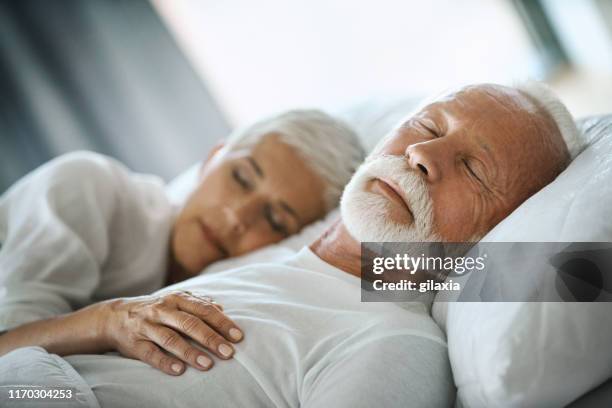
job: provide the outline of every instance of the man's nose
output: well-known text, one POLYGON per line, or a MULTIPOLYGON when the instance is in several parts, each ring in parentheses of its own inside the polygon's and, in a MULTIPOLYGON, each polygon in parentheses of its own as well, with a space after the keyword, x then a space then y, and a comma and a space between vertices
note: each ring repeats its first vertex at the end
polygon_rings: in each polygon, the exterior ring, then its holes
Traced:
POLYGON ((257 197, 251 197, 251 198, 231 203, 224 208, 224 212, 228 225, 230 234, 235 235, 240 235, 245 233, 254 222, 259 208, 263 207, 263 201, 257 197))
POLYGON ((408 159, 409 165, 413 170, 418 172, 429 182, 437 182, 441 177, 441 167, 438 162, 440 158, 435 155, 433 147, 430 143, 425 142, 421 143, 413 144, 407 147, 405 151, 405 155, 408 159))

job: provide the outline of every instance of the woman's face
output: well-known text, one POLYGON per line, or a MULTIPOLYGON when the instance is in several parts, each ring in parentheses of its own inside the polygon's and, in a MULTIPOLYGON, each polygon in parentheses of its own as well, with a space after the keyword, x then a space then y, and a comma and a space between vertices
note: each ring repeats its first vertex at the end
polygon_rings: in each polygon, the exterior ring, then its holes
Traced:
POLYGON ((189 275, 194 275, 214 261, 243 254, 265 245, 277 242, 299 231, 304 226, 320 218, 325 214, 324 197, 324 182, 301 158, 292 147, 280 141, 276 134, 268 134, 255 146, 233 151, 222 148, 213 154, 201 169, 199 184, 182 209, 175 223, 171 238, 171 250, 175 260, 189 275))

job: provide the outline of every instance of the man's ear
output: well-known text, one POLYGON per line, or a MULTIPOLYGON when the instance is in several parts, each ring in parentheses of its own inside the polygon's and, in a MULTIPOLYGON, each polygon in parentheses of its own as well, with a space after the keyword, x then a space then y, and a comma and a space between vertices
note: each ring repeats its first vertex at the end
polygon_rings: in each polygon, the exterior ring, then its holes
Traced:
POLYGON ((203 171, 206 167, 206 166, 219 151, 220 150, 225 146, 225 140, 221 140, 213 146, 207 156, 202 162, 200 166, 198 174, 201 176, 203 171))

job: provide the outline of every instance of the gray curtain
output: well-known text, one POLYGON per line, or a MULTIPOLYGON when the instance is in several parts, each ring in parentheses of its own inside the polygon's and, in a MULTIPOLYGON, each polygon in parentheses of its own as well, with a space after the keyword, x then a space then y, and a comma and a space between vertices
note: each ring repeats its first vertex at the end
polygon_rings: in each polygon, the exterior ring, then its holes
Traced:
POLYGON ((93 150, 116 157, 136 171, 154 173, 168 179, 204 156, 209 148, 229 131, 229 126, 202 82, 183 55, 150 3, 144 0, 16 0, 0 2, 0 193, 21 176, 51 158, 71 150, 84 149, 93 150))

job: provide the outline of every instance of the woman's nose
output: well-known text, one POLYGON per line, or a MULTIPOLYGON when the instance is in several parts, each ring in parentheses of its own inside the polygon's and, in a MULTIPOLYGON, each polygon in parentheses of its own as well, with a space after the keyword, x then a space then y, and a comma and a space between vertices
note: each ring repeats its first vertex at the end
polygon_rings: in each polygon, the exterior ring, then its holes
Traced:
POLYGON ((436 155, 432 146, 428 146, 427 142, 410 145, 406 148, 405 155, 408 158, 410 167, 415 171, 419 172, 428 182, 437 182, 441 177, 441 167, 438 162, 440 158, 436 155))
POLYGON ((232 234, 239 235, 245 233, 255 220, 255 217, 257 213, 257 208, 261 206, 260 201, 256 196, 252 198, 233 203, 224 208, 224 212, 228 223, 229 229, 232 234))
POLYGON ((247 227, 243 221, 243 218, 239 214, 235 207, 224 207, 223 211, 225 216, 228 227, 228 232, 232 235, 238 235, 242 234, 246 231, 247 227))

